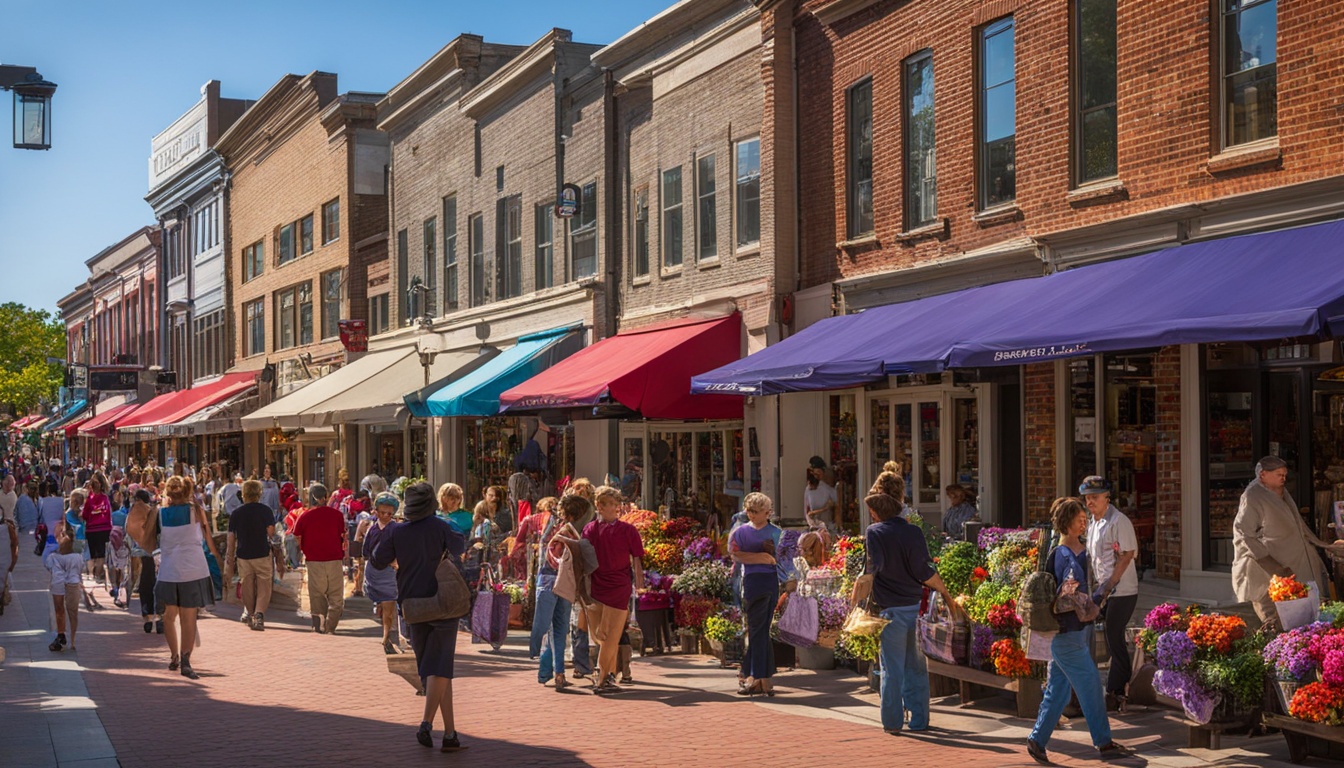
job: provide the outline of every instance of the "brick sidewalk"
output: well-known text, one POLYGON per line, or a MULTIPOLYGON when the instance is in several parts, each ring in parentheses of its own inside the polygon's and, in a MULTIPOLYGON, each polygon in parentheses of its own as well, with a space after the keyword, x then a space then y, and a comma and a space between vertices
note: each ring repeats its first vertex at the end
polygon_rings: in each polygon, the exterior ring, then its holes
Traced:
MULTIPOLYGON (((223 604, 201 622, 202 646, 193 653, 193 664, 203 678, 195 683, 166 670, 168 653, 161 637, 142 633, 138 615, 109 611, 82 615, 78 659, 87 689, 121 766, 265 766, 473 764, 506 763, 510 766, 728 766, 842 764, 855 767, 954 764, 960 767, 1033 765, 1021 747, 1030 723, 1007 716, 1003 707, 966 709, 936 704, 933 721, 941 730, 924 735, 888 736, 877 725, 876 699, 853 674, 789 671, 777 677, 778 697, 746 700, 733 694, 736 677, 702 657, 679 656, 636 658, 633 671, 638 684, 607 700, 584 693, 559 694, 536 683, 535 663, 528 660, 518 630, 499 653, 485 652, 460 635, 455 696, 459 731, 470 750, 449 756, 420 747, 413 739, 423 703, 404 680, 389 673, 372 620, 349 611, 336 636, 315 636, 293 613, 268 612, 268 631, 258 634, 236 621, 239 608, 223 604)), ((1173 748, 1180 740, 1169 716, 1155 711, 1115 723, 1118 739, 1137 745, 1149 765, 1270 765, 1267 754, 1286 753, 1281 737, 1227 741, 1233 747, 1217 753, 1173 748)), ((1084 726, 1059 730, 1051 751, 1061 765, 1095 765, 1084 726)), ((44 635, 35 639, 33 657, 49 656, 44 635)), ((37 558, 25 557, 24 569, 32 568, 37 558)), ((0 765, 14 764, 5 759, 0 739, 0 765)))

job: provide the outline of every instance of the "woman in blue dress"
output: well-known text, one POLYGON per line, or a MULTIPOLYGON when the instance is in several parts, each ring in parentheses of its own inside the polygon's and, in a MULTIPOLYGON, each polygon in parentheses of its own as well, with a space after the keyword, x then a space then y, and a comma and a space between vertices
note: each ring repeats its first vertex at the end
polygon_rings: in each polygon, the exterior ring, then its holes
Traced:
MULTIPOLYGON (((395 563, 393 568, 378 569, 374 568, 363 568, 363 592, 374 605, 374 612, 381 620, 383 631, 382 641, 385 654, 392 655, 401 653, 400 634, 397 629, 397 592, 395 563)), ((369 560, 393 519, 400 505, 399 499, 392 492, 381 492, 374 501, 376 518, 364 524, 362 557, 369 560)))

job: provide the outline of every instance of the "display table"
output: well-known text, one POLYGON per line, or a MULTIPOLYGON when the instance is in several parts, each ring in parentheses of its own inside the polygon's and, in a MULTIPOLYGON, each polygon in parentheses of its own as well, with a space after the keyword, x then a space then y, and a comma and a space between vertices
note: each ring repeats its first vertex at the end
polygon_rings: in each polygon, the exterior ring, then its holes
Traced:
POLYGON ((1039 710, 1043 693, 1040 681, 1029 678, 1009 678, 969 667, 949 664, 931 659, 927 659, 928 670, 931 677, 931 688, 935 693, 949 690, 949 683, 955 680, 956 692, 960 695, 962 708, 973 706, 975 699, 974 686, 1011 693, 1015 699, 1017 717, 1034 720, 1039 710))
POLYGON ((1284 715, 1265 713, 1263 717, 1263 724, 1267 727, 1280 728, 1287 742, 1291 762, 1298 764, 1302 763, 1309 757, 1318 757, 1334 760, 1344 759, 1344 727, 1313 723, 1284 715))

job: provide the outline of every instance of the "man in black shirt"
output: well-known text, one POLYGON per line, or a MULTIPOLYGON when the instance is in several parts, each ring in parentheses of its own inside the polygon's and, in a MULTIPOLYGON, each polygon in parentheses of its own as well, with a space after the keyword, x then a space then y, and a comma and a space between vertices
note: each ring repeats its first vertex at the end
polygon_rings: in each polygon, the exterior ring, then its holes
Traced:
POLYGON ((230 556, 226 570, 226 582, 230 581, 236 565, 241 580, 244 609, 241 620, 250 624, 251 630, 264 631, 264 614, 269 605, 272 592, 272 562, 270 540, 275 528, 274 517, 270 507, 260 502, 264 486, 257 480, 248 480, 242 484, 243 505, 235 510, 229 520, 228 535, 230 556))

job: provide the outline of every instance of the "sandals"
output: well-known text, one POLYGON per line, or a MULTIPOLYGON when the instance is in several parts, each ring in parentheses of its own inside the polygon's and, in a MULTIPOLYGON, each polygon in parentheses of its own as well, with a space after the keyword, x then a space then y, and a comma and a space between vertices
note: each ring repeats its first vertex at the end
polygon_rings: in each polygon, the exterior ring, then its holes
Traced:
POLYGON ((568 682, 564 677, 556 677, 554 688, 557 692, 562 692, 574 684, 568 682))
POLYGON ((428 721, 422 721, 416 734, 417 742, 427 748, 433 748, 432 727, 428 721))
POLYGON ((754 697, 754 695, 765 693, 762 682, 758 681, 749 686, 743 686, 737 691, 737 695, 742 696, 754 697))
POLYGON ((200 677, 197 673, 195 673, 190 664, 190 653, 184 653, 181 658, 180 671, 181 675, 189 679, 196 680, 200 677))

